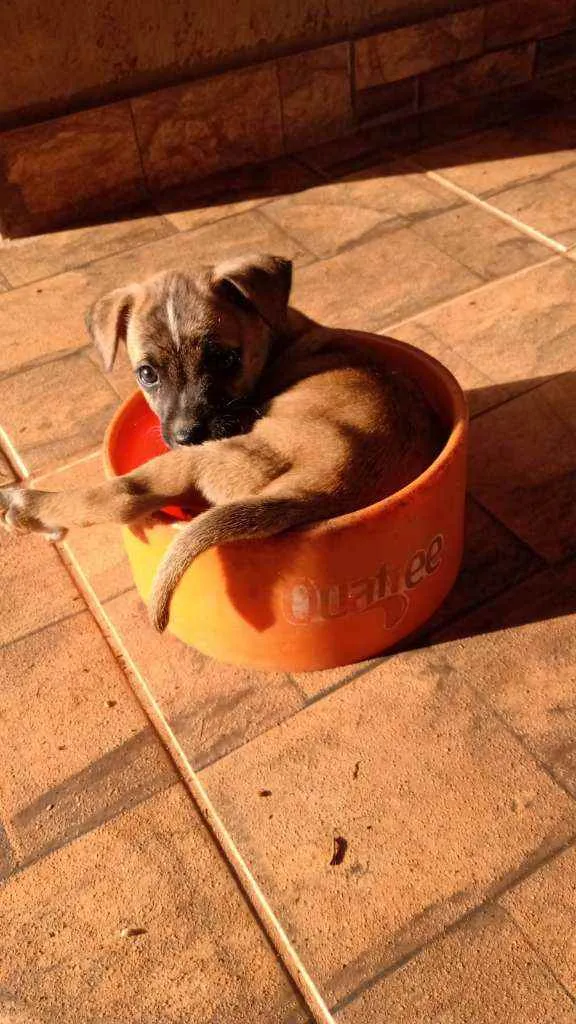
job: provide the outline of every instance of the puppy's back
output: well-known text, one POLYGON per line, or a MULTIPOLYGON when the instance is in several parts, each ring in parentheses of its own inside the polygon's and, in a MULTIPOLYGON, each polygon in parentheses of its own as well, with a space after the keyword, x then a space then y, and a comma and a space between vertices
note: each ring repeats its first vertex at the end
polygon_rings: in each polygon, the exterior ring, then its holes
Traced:
POLYGON ((270 402, 263 426, 276 448, 285 449, 287 455, 296 456, 309 471, 310 479, 320 483, 326 494, 337 495, 339 512, 351 511, 378 501, 407 485, 428 467, 440 451, 445 438, 445 431, 418 385, 404 374, 391 369, 384 359, 374 358, 355 342, 356 334, 325 329, 312 339, 312 345, 298 344, 282 378, 291 377, 291 383, 270 402))

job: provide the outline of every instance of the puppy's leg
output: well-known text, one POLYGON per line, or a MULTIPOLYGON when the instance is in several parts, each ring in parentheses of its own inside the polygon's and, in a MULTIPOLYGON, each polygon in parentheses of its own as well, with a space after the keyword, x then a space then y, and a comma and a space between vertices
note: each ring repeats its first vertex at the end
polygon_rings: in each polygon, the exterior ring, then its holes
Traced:
POLYGON ((107 522, 127 523, 157 511, 167 504, 182 502, 191 497, 198 486, 203 460, 199 449, 183 449, 169 452, 150 461, 131 473, 94 487, 64 492, 51 492, 19 487, 11 487, 0 490, 0 512, 4 526, 10 530, 42 533, 52 540, 60 540, 65 534, 67 529, 74 526, 86 526, 107 522))
POLYGON ((247 437, 209 442, 201 446, 178 448, 151 460, 132 472, 92 488, 61 492, 51 492, 12 486, 0 491, 0 520, 7 529, 25 532, 39 532, 54 540, 62 538, 68 528, 108 522, 128 523, 150 514, 169 504, 184 504, 200 494, 211 503, 218 504, 258 491, 285 470, 286 466, 267 444, 247 437))

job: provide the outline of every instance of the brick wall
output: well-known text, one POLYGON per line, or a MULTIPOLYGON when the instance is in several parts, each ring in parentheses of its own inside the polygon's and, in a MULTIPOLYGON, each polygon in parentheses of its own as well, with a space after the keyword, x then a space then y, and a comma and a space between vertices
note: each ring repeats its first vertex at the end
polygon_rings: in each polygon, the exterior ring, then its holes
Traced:
POLYGON ((576 67, 576 0, 498 0, 413 23, 306 50, 44 122, 0 133, 0 222, 6 235, 21 234, 141 201, 143 197, 224 170, 294 152, 357 132, 372 133, 380 146, 412 145, 503 120, 520 110, 535 110, 555 103, 571 90, 570 71, 576 67))

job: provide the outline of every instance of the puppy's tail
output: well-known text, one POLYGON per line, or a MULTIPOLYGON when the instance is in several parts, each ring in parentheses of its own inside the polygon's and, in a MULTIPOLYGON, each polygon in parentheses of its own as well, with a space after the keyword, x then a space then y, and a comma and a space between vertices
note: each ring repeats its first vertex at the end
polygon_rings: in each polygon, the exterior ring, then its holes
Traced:
MULTIPOLYGON (((198 556, 213 546, 234 541, 268 537, 317 518, 319 497, 311 495, 303 498, 273 498, 257 497, 228 505, 216 506, 196 517, 192 523, 182 531, 163 558, 155 578, 149 606, 150 618, 156 629, 162 633, 168 622, 171 598, 185 571, 198 556)), ((330 515, 330 511, 324 507, 324 499, 322 503, 322 516, 330 515)))

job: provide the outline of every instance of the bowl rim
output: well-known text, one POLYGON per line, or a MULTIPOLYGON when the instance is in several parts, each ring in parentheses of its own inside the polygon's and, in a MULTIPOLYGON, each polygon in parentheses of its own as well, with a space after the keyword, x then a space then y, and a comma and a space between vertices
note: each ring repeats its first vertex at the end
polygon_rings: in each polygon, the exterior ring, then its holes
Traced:
MULTIPOLYGON (((469 412, 464 392, 453 374, 438 359, 415 346, 389 336, 357 331, 349 331, 360 343, 373 348, 378 346, 401 349, 417 362, 425 364, 433 373, 443 389, 452 418, 452 427, 443 447, 434 460, 423 472, 403 488, 372 504, 342 515, 299 527, 289 532, 300 535, 317 536, 352 526, 356 523, 369 521, 404 504, 415 494, 425 491, 443 475, 444 468, 464 442, 468 428, 469 412)), ((106 476, 112 478, 119 476, 113 465, 111 452, 115 437, 121 428, 124 419, 133 406, 145 400, 140 390, 136 390, 133 394, 123 401, 114 414, 105 432, 102 451, 106 476)), ((177 521, 158 520, 152 528, 177 532, 187 527, 191 520, 177 521)), ((426 387, 421 388, 426 395, 426 387)))

